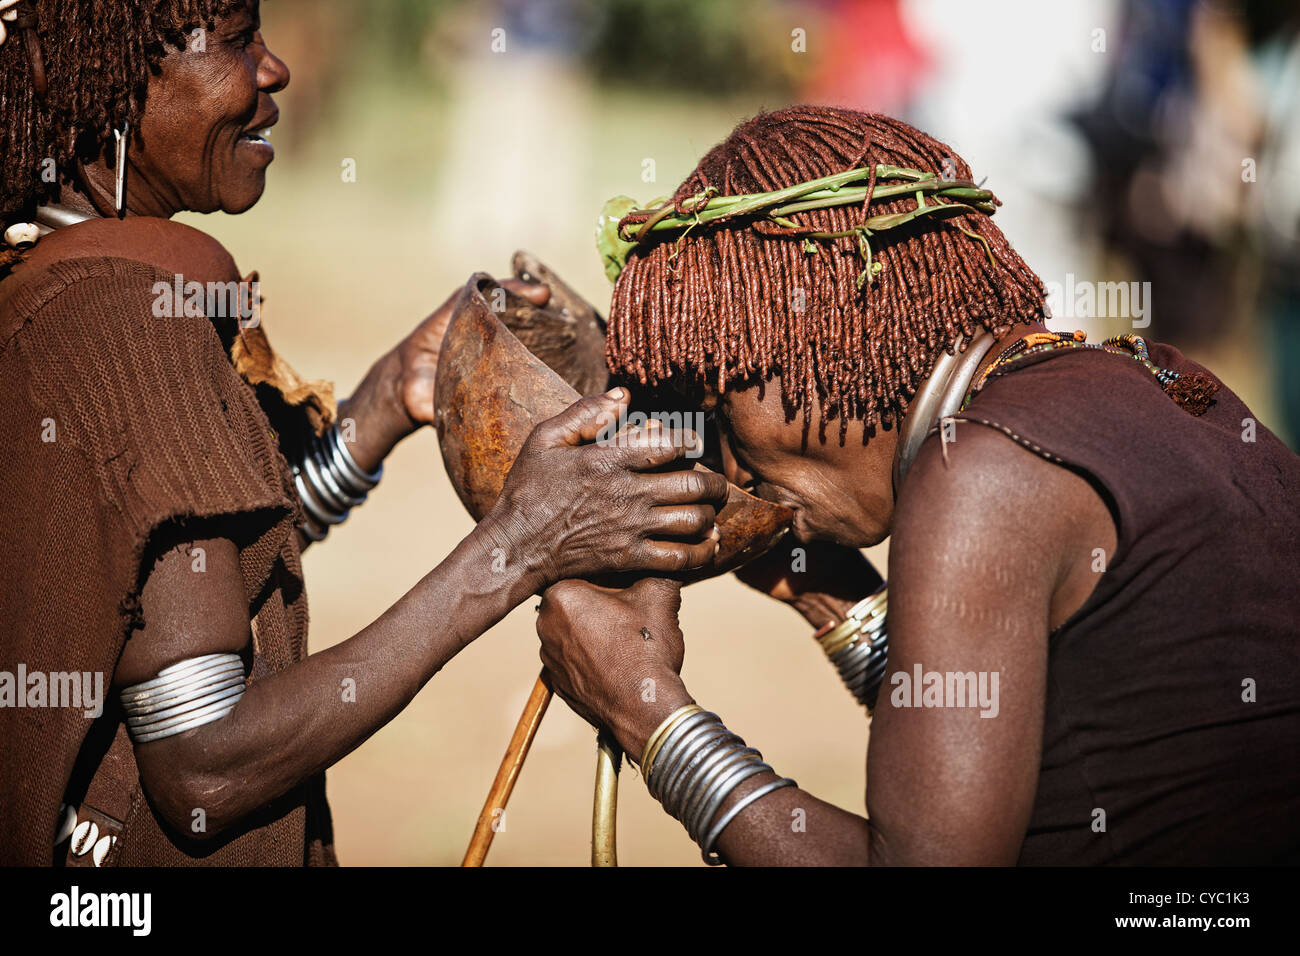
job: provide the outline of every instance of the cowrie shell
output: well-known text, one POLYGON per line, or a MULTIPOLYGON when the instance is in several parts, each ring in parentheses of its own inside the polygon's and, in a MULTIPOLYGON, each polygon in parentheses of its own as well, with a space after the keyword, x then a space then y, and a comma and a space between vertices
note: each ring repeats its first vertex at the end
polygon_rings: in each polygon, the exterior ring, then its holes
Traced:
POLYGON ((0 45, 2 47, 7 37, 7 31, 4 25, 4 21, 11 22, 15 22, 17 18, 18 10, 9 8, 15 7, 19 0, 0 0, 0 20, 0 45))
POLYGON ((75 808, 67 804, 61 804, 60 810, 61 820, 54 839, 54 845, 57 846, 69 838, 75 830, 77 823, 77 814, 75 808))
POLYGON ((98 836, 99 831, 97 825, 92 821, 82 821, 75 829, 72 837, 71 848, 72 855, 79 857, 85 855, 92 847, 98 836))
POLYGON ((93 864, 96 868, 101 866, 109 851, 116 841, 116 837, 105 835, 95 843, 92 854, 93 864))
POLYGON ((4 238, 7 245, 15 249, 22 249, 29 248, 37 243, 40 237, 39 229, 35 223, 15 223, 5 230, 4 238))

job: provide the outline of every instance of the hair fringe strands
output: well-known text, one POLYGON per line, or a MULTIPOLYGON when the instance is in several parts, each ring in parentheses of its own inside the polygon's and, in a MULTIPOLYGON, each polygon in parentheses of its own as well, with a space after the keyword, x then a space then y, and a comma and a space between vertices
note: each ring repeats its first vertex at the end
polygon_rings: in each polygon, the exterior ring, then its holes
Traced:
MULTIPOLYGON (((981 329, 992 330, 1044 319, 1045 288, 986 214, 972 212, 941 221, 922 220, 870 237, 871 257, 881 268, 869 283, 859 281, 864 266, 857 236, 819 240, 806 252, 803 233, 853 231, 867 220, 876 164, 917 169, 948 178, 971 180, 970 168, 951 148, 907 124, 885 116, 842 109, 803 106, 757 115, 708 153, 672 197, 673 208, 708 190, 724 195, 769 192, 866 165, 874 169, 863 204, 810 210, 792 215, 795 231, 762 221, 733 220, 698 226, 681 235, 640 245, 631 254, 615 285, 607 337, 607 358, 612 370, 651 387, 673 381, 686 389, 780 376, 785 406, 809 422, 813 405, 820 402, 824 420, 839 418, 842 442, 850 420, 861 419, 868 428, 895 425, 940 354, 981 329)), ((904 213, 916 207, 911 193, 873 203, 870 214, 904 213)))

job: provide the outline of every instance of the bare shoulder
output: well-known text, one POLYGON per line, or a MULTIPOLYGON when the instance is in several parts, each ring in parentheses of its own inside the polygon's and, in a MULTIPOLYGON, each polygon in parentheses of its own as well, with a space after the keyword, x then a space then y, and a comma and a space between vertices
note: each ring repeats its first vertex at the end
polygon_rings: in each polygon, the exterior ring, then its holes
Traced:
POLYGON ((1086 478, 1027 449, 993 428, 959 419, 947 434, 927 441, 903 485, 897 502, 891 539, 890 578, 922 580, 935 587, 1012 594, 1022 599, 1037 590, 1049 609, 1050 626, 1055 627, 1081 606, 1097 583, 1091 570, 1094 547, 1113 555, 1117 535, 1109 508, 1086 478))

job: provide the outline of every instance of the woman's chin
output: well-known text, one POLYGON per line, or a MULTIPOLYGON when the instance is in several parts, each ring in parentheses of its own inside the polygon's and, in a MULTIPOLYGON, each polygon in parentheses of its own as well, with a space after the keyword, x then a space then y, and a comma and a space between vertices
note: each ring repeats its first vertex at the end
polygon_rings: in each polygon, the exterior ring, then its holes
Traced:
POLYGON ((828 540, 828 536, 825 530, 820 527, 812 516, 805 509, 795 509, 794 516, 791 525, 791 530, 795 538, 804 544, 820 541, 828 540))
POLYGON ((825 542, 855 548, 871 547, 883 541, 888 535, 888 527, 860 527, 837 520, 821 523, 816 516, 803 509, 797 509, 791 527, 794 537, 802 543, 825 542))
POLYGON ((219 207, 221 211, 230 214, 240 214, 252 208, 262 197, 265 191, 265 173, 258 174, 255 181, 242 186, 237 189, 222 190, 219 207))

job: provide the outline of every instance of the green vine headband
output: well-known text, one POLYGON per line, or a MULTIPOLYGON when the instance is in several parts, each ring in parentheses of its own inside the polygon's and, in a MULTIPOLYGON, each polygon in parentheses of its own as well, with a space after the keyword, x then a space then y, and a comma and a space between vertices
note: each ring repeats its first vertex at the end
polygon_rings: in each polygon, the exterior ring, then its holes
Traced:
MULTIPOLYGON (((677 246, 694 229, 747 217, 769 222, 785 231, 778 235, 803 239, 803 252, 814 255, 818 248, 815 240, 830 240, 855 236, 865 267, 857 280, 858 287, 871 284, 884 266, 873 261, 870 237, 925 217, 940 220, 975 212, 993 215, 997 206, 993 193, 967 181, 948 179, 914 169, 885 165, 875 166, 876 185, 871 188, 869 167, 857 168, 770 192, 723 196, 713 186, 676 204, 669 199, 657 200, 647 208, 637 208, 636 201, 623 195, 610 200, 603 206, 596 226, 596 244, 610 282, 616 281, 633 250, 667 233, 679 232, 677 246), (801 227, 788 217, 814 209, 876 202, 913 193, 917 206, 902 212, 871 216, 855 228, 831 232, 801 227), (927 196, 948 201, 928 203, 927 196), (901 181, 881 186, 879 180, 901 181)), ((991 263, 996 264, 991 248, 983 237, 954 223, 955 228, 983 245, 991 263)))

